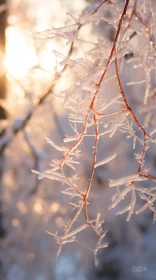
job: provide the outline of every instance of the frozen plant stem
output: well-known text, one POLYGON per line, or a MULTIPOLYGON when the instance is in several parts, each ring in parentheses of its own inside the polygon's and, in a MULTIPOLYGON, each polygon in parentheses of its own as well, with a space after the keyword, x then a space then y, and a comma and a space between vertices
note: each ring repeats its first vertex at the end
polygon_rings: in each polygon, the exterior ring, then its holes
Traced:
MULTIPOLYGON (((85 65, 84 61, 77 59, 74 60, 68 57, 62 55, 63 63, 67 63, 71 67, 78 67, 85 72, 73 86, 73 88, 66 91, 66 106, 71 112, 69 119, 75 135, 64 139, 64 142, 74 141, 74 144, 69 148, 58 146, 50 140, 48 141, 52 147, 58 149, 63 156, 61 160, 53 160, 51 164, 52 168, 42 173, 38 172, 40 179, 45 177, 60 181, 69 187, 63 191, 69 195, 71 200, 75 197, 78 200, 72 204, 77 209, 75 214, 71 221, 65 227, 64 234, 60 237, 56 234, 52 234, 59 244, 59 248, 57 256, 59 256, 63 245, 67 242, 72 242, 77 241, 77 234, 88 227, 94 232, 98 240, 94 252, 96 265, 97 263, 97 254, 100 248, 106 247, 107 243, 101 244, 105 234, 102 228, 103 221, 100 220, 100 214, 97 214, 95 220, 90 220, 88 210, 88 199, 92 185, 94 174, 94 170, 99 166, 106 164, 118 155, 113 153, 96 163, 99 138, 107 133, 111 139, 117 130, 127 134, 127 138, 133 138, 133 149, 135 149, 135 144, 137 140, 142 150, 141 154, 135 154, 135 157, 139 164, 138 169, 134 173, 115 180, 110 180, 110 187, 117 187, 117 193, 113 197, 110 209, 116 207, 127 194, 131 193, 130 203, 116 214, 122 214, 128 211, 127 222, 135 212, 136 200, 136 191, 144 202, 147 209, 147 200, 155 202, 155 188, 142 191, 137 184, 142 181, 152 180, 155 183, 156 177, 152 175, 144 168, 145 162, 146 152, 150 144, 156 142, 156 138, 148 131, 138 118, 134 110, 129 104, 120 75, 119 64, 127 52, 130 40, 140 32, 141 28, 146 29, 148 44, 150 41, 150 46, 148 50, 150 57, 144 52, 137 54, 139 61, 148 61, 148 74, 145 72, 146 78, 141 80, 146 81, 146 86, 150 91, 150 71, 152 72, 155 66, 151 67, 151 53, 155 56, 155 40, 152 29, 154 17, 152 19, 153 11, 152 0, 147 1, 151 3, 150 20, 140 16, 139 4, 143 1, 126 0, 121 10, 122 3, 105 0, 90 14, 77 20, 74 19, 74 23, 66 28, 54 28, 49 31, 51 38, 60 37, 69 41, 73 38, 72 44, 82 39, 77 40, 77 28, 86 24, 91 21, 95 23, 99 16, 103 17, 103 10, 106 5, 115 8, 118 18, 108 22, 116 27, 116 33, 112 44, 108 52, 106 45, 101 45, 96 44, 92 58, 97 54, 97 58, 101 60, 96 69, 95 63, 93 70, 88 67, 88 60, 85 65), (91 168, 87 185, 84 191, 81 191, 77 182, 77 174, 69 176, 67 176, 65 167, 69 166, 72 170, 76 170, 75 165, 80 163, 80 146, 85 136, 88 136, 88 127, 93 127, 94 144, 92 157, 91 168), (113 65, 116 74, 115 77, 117 84, 116 88, 119 89, 119 95, 112 99, 100 97, 103 83, 110 81, 105 79, 111 65, 113 65), (85 223, 81 226, 71 230, 82 211, 84 211, 85 223), (108 111, 105 110, 115 104, 118 102, 122 104, 122 108, 108 111), (85 87, 90 89, 84 103, 81 94, 85 87), (142 133, 143 139, 136 135, 134 130, 134 126, 142 133), (131 23, 137 21, 141 26, 136 26, 136 31, 131 27, 131 23), (79 134, 76 123, 82 123, 82 129, 79 134), (100 132, 100 126, 102 121, 105 125, 104 131, 100 132), (104 122, 107 117, 112 118, 108 123, 104 122), (114 114, 118 117, 114 120, 113 118, 114 114), (99 53, 96 51, 99 46, 99 53), (105 53, 102 52, 105 46, 105 53), (91 71, 91 76, 87 73, 91 71)), ((155 208, 150 205, 150 209, 154 212, 154 220, 155 218, 155 208)), ((133 85, 140 85, 140 81, 135 81, 133 85)), ((145 95, 148 102, 149 92, 145 95)), ((138 210, 136 213, 142 212, 138 210)))

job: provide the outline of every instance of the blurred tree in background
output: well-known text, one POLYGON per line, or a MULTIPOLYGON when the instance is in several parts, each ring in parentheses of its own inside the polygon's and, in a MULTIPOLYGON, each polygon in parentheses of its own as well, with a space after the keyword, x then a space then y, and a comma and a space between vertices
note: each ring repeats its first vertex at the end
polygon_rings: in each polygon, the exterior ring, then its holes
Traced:
MULTIPOLYGON (((0 7, 3 7, 1 8, 0 19, 0 47, 1 51, 4 51, 5 49, 6 40, 5 37, 5 32, 7 25, 7 11, 6 2, 5 0, 1 0, 0 3, 0 7)), ((3 98, 5 97, 5 93, 6 91, 5 86, 6 88, 5 82, 5 78, 2 73, 1 75, 0 86, 0 97, 3 98)), ((2 68, 4 68, 2 64, 1 67, 2 68)))

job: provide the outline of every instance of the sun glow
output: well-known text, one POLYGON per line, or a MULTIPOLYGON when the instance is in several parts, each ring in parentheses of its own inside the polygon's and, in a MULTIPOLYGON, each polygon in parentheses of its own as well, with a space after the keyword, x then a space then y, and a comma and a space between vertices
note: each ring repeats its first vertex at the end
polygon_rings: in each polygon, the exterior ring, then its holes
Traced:
POLYGON ((7 44, 6 47, 6 55, 4 63, 7 70, 10 75, 16 78, 20 78, 25 75, 28 71, 30 69, 34 66, 36 65, 38 60, 35 52, 35 48, 30 44, 22 31, 16 27, 8 27, 6 31, 7 44))
POLYGON ((56 65, 56 58, 52 51, 53 51, 54 46, 49 42, 46 43, 43 49, 41 49, 37 57, 37 53, 34 45, 34 39, 29 36, 21 29, 16 27, 11 26, 7 28, 6 33, 7 42, 6 47, 6 54, 4 62, 5 67, 9 74, 13 77, 17 79, 19 79, 26 75, 29 70, 36 66, 41 68, 43 70, 48 71, 52 71, 56 65))

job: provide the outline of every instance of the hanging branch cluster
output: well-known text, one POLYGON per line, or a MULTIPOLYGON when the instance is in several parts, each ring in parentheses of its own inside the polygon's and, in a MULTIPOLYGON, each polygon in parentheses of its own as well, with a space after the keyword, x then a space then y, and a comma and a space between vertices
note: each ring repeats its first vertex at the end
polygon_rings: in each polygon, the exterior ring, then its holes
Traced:
POLYGON ((97 153, 99 138, 107 136, 113 137, 118 130, 128 138, 133 138, 133 150, 136 150, 136 144, 142 148, 141 153, 135 153, 135 158, 138 163, 138 168, 133 174, 129 174, 125 177, 109 180, 109 187, 117 187, 117 192, 112 198, 112 204, 110 208, 116 207, 125 197, 129 193, 131 193, 130 203, 116 214, 122 214, 128 211, 127 220, 128 222, 134 213, 138 214, 148 208, 153 211, 154 215, 153 221, 156 221, 156 210, 154 204, 156 197, 156 186, 148 187, 141 182, 143 181, 156 183, 156 176, 150 174, 145 165, 146 152, 156 140, 155 134, 156 130, 153 121, 156 108, 151 106, 151 100, 155 101, 153 79, 156 68, 156 36, 155 32, 156 20, 156 7, 153 0, 126 0, 125 2, 116 0, 105 0, 90 14, 84 15, 77 19, 72 16, 70 16, 74 23, 69 26, 61 28, 54 28, 38 33, 39 36, 54 39, 59 37, 65 39, 67 43, 70 42, 76 46, 86 42, 79 37, 78 29, 89 23, 97 24, 102 20, 108 22, 116 31, 114 39, 112 43, 108 42, 105 38, 99 43, 93 43, 93 47, 89 51, 85 52, 85 57, 76 59, 71 56, 66 57, 55 50, 55 54, 61 58, 61 65, 66 65, 76 73, 75 81, 72 87, 60 93, 64 98, 65 107, 69 113, 68 117, 74 134, 63 139, 65 143, 73 142, 70 147, 66 146, 59 146, 51 140, 47 138, 47 142, 62 155, 61 159, 52 159, 51 168, 43 172, 33 171, 38 174, 39 179, 46 178, 59 181, 64 185, 63 193, 70 196, 71 203, 76 211, 72 219, 66 226, 63 235, 52 234, 59 245, 58 257, 64 243, 77 241, 77 234, 88 227, 94 232, 98 239, 96 247, 93 249, 95 257, 95 263, 97 264, 96 256, 99 250, 107 246, 103 241, 106 233, 102 227, 103 221, 100 220, 100 214, 97 215, 94 221, 89 218, 88 207, 88 198, 90 194, 95 168, 108 163, 118 156, 116 152, 112 153, 107 157, 98 161, 97 153), (76 167, 80 162, 82 154, 80 145, 86 136, 94 137, 94 143, 90 174, 87 186, 81 191, 76 167), (150 125, 144 125, 148 122, 146 116, 143 124, 138 118, 138 113, 130 106, 129 101, 128 93, 131 86, 136 87, 143 84, 143 104, 146 114, 146 109, 150 108, 150 125), (132 70, 141 69, 144 74, 144 79, 133 81, 127 82, 127 86, 123 85, 122 78, 122 62, 127 60, 132 70), (104 87, 111 80, 116 80, 117 85, 116 90, 109 98, 105 96, 104 87), (131 42, 133 37, 138 39, 144 38, 142 50, 139 52, 131 42), (75 223, 81 212, 84 212, 84 224, 74 228, 75 223), (136 209, 136 205, 137 195, 145 202, 140 209, 136 209), (105 12, 110 11, 110 16, 105 12), (93 134, 89 135, 92 128, 93 134))

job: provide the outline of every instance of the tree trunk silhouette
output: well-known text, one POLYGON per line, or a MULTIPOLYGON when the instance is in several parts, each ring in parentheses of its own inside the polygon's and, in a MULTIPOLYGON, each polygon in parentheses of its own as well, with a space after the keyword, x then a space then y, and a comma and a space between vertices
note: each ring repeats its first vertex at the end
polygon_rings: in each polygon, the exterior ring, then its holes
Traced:
MULTIPOLYGON (((6 9, 0 13, 0 48, 3 52, 5 55, 5 47, 6 41, 5 36, 5 32, 7 25, 7 9, 6 9)), ((4 99, 6 96, 6 76, 4 72, 1 76, 0 74, 0 99, 4 99)), ((3 108, 0 103, 0 119, 5 119, 7 118, 7 114, 4 108, 3 108)), ((6 4, 6 0, 0 0, 0 6, 6 4)), ((1 68, 3 68, 3 65, 0 65, 1 68)))
MULTIPOLYGON (((6 233, 3 222, 3 198, 2 191, 3 193, 2 186, 3 167, 4 165, 4 156, 2 152, 0 155, 0 239, 1 241, 4 237, 6 233)), ((5 32, 7 25, 7 9, 3 9, 5 10, 0 13, 0 49, 5 56, 5 46, 6 42, 5 37, 5 32)), ((0 75, 0 100, 6 98, 6 77, 5 72, 0 75)), ((7 114, 5 110, 1 104, 0 105, 0 122, 5 119, 7 118, 7 114)), ((3 266, 2 262, 0 260, 0 279, 4 279, 4 275, 3 266)), ((6 4, 6 1, 4 0, 0 0, 0 6, 6 4)), ((4 131, 0 131, 0 137, 2 136, 3 132, 4 131)), ((0 65, 1 69, 3 69, 3 65, 0 65)))

